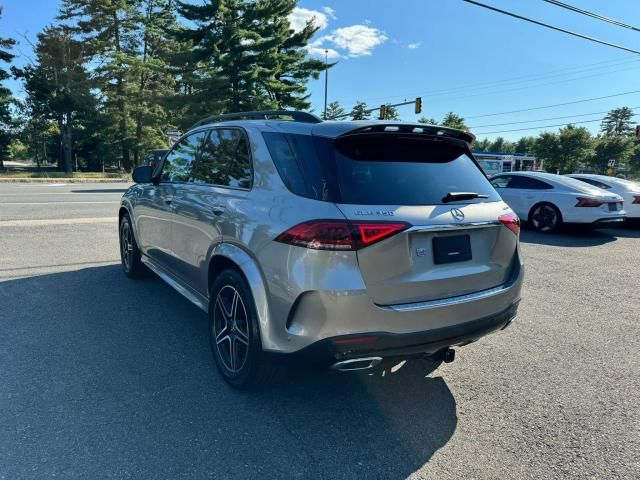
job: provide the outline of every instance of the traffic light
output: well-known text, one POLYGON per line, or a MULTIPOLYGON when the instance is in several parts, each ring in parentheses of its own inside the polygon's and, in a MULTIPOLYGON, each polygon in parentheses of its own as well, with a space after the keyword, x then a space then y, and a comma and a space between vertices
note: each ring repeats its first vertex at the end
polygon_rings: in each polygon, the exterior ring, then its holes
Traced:
POLYGON ((640 138, 640 125, 637 125, 635 129, 635 134, 636 138, 640 138))
POLYGON ((417 97, 415 100, 415 113, 418 114, 422 112, 422 99, 421 97, 417 97))
POLYGON ((384 104, 380 106, 380 114, 379 119, 381 120, 385 120, 387 115, 387 108, 384 104))

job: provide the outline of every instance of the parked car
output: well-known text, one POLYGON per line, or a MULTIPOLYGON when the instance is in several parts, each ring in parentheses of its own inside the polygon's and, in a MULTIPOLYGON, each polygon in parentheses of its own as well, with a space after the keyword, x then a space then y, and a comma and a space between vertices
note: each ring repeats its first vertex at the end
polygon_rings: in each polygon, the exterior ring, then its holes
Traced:
POLYGON ((283 369, 285 359, 346 371, 372 369, 385 358, 425 357, 442 361, 453 361, 453 346, 464 346, 491 332, 505 328, 516 318, 524 270, 519 250, 519 219, 501 199, 470 155, 471 134, 443 127, 386 122, 323 122, 311 114, 299 112, 254 112, 214 117, 198 122, 166 155, 159 173, 144 165, 133 172, 136 183, 123 195, 119 218, 121 254, 124 273, 131 278, 142 274, 144 264, 209 315, 211 349, 221 376, 234 387, 247 388, 269 384, 283 369))
POLYGON ((167 152, 170 151, 167 149, 156 149, 148 152, 148 153, 144 158, 142 165, 151 166, 154 170, 158 168, 167 152))
POLYGON ((551 232, 556 230, 564 223, 587 224, 593 226, 604 226, 624 222, 626 213, 623 208, 623 200, 620 196, 566 176, 540 172, 510 172, 492 177, 491 182, 505 202, 516 212, 519 217, 525 220, 536 230, 543 232, 551 232))
POLYGON ((624 201, 624 209, 626 212, 627 219, 636 222, 640 221, 640 183, 614 177, 592 174, 571 174, 569 176, 598 188, 620 195, 624 201))

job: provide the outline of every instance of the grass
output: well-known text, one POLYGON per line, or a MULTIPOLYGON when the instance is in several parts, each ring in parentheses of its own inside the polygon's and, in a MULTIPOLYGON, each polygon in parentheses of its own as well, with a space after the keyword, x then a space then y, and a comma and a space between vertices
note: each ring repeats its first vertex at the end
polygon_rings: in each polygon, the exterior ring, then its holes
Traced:
POLYGON ((10 171, 8 172, 0 172, 0 179, 5 178, 11 179, 24 178, 28 179, 33 178, 35 179, 40 178, 46 179, 48 178, 55 179, 128 179, 130 178, 129 174, 123 173, 82 172, 77 172, 69 173, 53 171, 10 171))

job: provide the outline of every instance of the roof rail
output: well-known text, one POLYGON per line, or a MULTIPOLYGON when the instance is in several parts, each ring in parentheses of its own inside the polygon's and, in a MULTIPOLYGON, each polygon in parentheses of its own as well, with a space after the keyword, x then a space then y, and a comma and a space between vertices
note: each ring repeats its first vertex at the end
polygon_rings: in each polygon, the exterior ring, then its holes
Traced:
POLYGON ((281 119, 290 119, 297 122, 312 123, 319 123, 323 121, 313 114, 305 112, 290 110, 266 110, 262 111, 256 111, 242 112, 213 115, 203 118, 192 126, 191 129, 202 125, 210 123, 237 120, 258 120, 281 119))

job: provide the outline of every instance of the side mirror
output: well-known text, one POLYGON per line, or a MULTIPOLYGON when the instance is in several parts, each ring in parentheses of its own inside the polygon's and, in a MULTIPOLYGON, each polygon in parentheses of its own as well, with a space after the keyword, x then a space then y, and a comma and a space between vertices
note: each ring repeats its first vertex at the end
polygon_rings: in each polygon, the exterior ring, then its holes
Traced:
POLYGON ((132 173, 132 178, 135 183, 148 183, 152 182, 153 178, 154 168, 149 165, 143 165, 145 166, 140 166, 134 169, 132 173))

